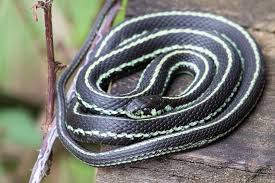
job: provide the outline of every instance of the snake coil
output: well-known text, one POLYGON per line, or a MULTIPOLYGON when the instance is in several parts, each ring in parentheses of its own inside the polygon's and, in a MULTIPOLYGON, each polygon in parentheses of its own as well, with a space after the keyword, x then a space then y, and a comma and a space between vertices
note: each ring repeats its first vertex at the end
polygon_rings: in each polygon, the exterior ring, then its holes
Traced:
POLYGON ((76 83, 76 96, 67 109, 64 97, 64 84, 76 66, 72 66, 62 75, 57 87, 58 101, 58 121, 57 126, 59 137, 64 146, 78 158, 93 166, 107 166, 118 165, 194 148, 210 143, 226 135, 239 125, 255 105, 260 95, 264 85, 264 74, 263 61, 260 51, 253 38, 240 26, 225 18, 208 13, 171 11, 145 15, 128 20, 113 28, 102 40, 93 52, 88 54, 89 63, 81 70, 76 83), (131 92, 117 95, 111 95, 105 91, 107 85, 114 76, 125 76, 138 68, 145 68, 135 88, 131 92), (192 74, 194 78, 192 82, 183 92, 176 96, 166 96, 165 94, 169 88, 171 79, 179 70, 192 74), (92 152, 80 146, 78 142, 118 145, 124 146, 105 152, 92 152))

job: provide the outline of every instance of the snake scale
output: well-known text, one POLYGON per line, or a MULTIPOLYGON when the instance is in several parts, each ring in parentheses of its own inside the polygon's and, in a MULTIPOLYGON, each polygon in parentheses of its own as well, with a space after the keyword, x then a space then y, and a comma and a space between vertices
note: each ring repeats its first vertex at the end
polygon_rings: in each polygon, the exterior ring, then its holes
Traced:
POLYGON ((125 21, 116 26, 100 41, 92 52, 86 55, 87 51, 96 34, 98 28, 112 5, 112 1, 108 1, 103 8, 88 39, 72 63, 61 76, 57 86, 57 128, 59 137, 64 146, 75 156, 89 165, 100 167, 124 164, 172 153, 191 149, 206 145, 226 135, 238 126, 254 107, 260 96, 264 86, 264 65, 262 55, 259 48, 254 40, 246 30, 237 24, 223 17, 207 13, 174 11, 149 14, 133 18, 125 21), (134 89, 131 92, 113 95, 105 91, 111 80, 127 76, 141 69, 143 71, 134 89), (76 69, 80 61, 85 55, 89 59, 89 63, 83 67, 78 76, 76 83, 76 96, 71 102, 67 103, 64 96, 65 84, 76 69), (189 86, 179 94, 174 96, 166 95, 174 76, 179 72, 193 75, 193 80, 189 86), (120 147, 104 152, 94 152, 83 147, 80 143, 92 143, 117 145, 120 147))

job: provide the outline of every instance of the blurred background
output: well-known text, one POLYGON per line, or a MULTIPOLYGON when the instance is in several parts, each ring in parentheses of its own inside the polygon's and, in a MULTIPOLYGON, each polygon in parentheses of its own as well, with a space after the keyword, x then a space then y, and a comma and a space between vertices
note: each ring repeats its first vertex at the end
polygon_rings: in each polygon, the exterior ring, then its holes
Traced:
MULTIPOLYGON (((38 22, 33 21, 32 6, 37 1, 31 0, 0 0, 0 97, 0 183, 28 182, 32 167, 37 157, 42 137, 40 126, 45 119, 45 105, 47 78, 47 65, 44 30, 44 19, 42 10, 38 10, 38 22)), ((105 0, 83 0, 79 1, 67 0, 54 0, 53 5, 53 27, 54 35, 55 57, 57 61, 67 64, 75 54, 85 38, 97 14, 105 0)), ((43 181, 48 183, 55 182, 63 182, 67 183, 74 182, 94 182, 95 178, 95 169, 92 168, 79 161, 69 154, 56 142, 54 150, 53 163, 50 175, 43 181)), ((117 22, 122 20, 124 16, 120 16, 117 22)))

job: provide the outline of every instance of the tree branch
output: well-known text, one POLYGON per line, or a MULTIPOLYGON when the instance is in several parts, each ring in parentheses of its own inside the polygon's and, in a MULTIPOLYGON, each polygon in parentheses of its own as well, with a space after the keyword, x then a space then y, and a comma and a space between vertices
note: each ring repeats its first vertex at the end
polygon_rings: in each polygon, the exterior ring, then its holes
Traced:
MULTIPOLYGON (((32 174, 29 181, 31 183, 37 183, 41 182, 42 179, 49 174, 50 167, 51 161, 50 161, 53 144, 57 137, 56 122, 56 118, 54 118, 49 127, 45 136, 44 137, 41 147, 39 151, 38 157, 32 171, 32 174)), ((113 21, 116 15, 119 10, 121 5, 119 0, 118 0, 116 4, 112 7, 102 24, 98 31, 97 35, 93 41, 93 42, 87 55, 89 55, 89 53, 93 51, 93 49, 98 42, 102 37, 104 35, 109 31, 112 25, 112 21, 113 21)), ((76 77, 77 79, 78 72, 67 93, 67 100, 70 101, 74 96, 76 77)), ((83 68, 88 62, 87 56, 82 66, 83 68)), ((80 67, 79 71, 82 69, 80 67)))
POLYGON ((56 75, 56 71, 60 69, 59 66, 62 64, 57 64, 57 62, 55 62, 54 49, 53 41, 52 20, 52 6, 53 0, 46 0, 44 1, 36 1, 38 2, 33 5, 33 10, 34 18, 36 21, 38 20, 36 11, 40 8, 44 10, 45 33, 46 41, 47 54, 48 70, 48 83, 47 90, 46 111, 46 119, 44 123, 42 123, 42 130, 44 134, 44 136, 47 132, 52 123, 54 116, 55 97, 56 75))
POLYGON ((45 3, 44 11, 45 27, 45 28, 47 51, 48 71, 48 83, 47 92, 46 113, 46 122, 42 128, 44 132, 44 133, 48 131, 48 129, 51 124, 53 120, 54 114, 55 91, 56 81, 56 70, 57 70, 56 66, 57 66, 55 61, 54 54, 53 38, 52 27, 52 1, 49 1, 45 3))

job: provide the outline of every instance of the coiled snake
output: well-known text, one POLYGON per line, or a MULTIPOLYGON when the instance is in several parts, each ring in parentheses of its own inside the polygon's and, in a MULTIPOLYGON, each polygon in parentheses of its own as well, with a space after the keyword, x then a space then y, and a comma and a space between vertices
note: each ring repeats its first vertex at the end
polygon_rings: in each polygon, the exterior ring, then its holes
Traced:
MULTIPOLYGON (((257 102, 264 85, 264 72, 262 55, 253 38, 240 26, 225 18, 208 13, 171 11, 149 14, 128 20, 115 27, 106 35, 93 52, 88 55, 89 62, 81 71, 76 82, 76 97, 71 103, 67 105, 64 98, 64 90, 66 82, 79 63, 73 63, 62 75, 57 85, 58 106, 58 118, 57 127, 60 140, 68 150, 78 158, 93 166, 108 166, 124 164, 146 159, 166 154, 195 148, 212 142, 226 135, 238 126, 248 114, 257 102), (144 68, 135 89, 128 93, 117 95, 112 95, 106 92, 106 87, 112 78, 124 76, 140 68, 144 68), (191 73, 194 77, 193 81, 183 92, 176 96, 166 96, 170 81, 178 71, 191 73), (81 146, 79 142, 109 144, 123 146, 116 149, 104 152, 93 152, 81 146)), ((95 25, 99 25, 111 4, 109 3, 103 9, 95 25)), ((76 60, 83 56, 88 48, 84 46, 76 60)), ((94 30, 91 35, 96 35, 94 30)))

